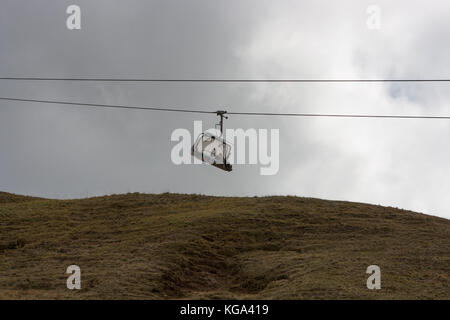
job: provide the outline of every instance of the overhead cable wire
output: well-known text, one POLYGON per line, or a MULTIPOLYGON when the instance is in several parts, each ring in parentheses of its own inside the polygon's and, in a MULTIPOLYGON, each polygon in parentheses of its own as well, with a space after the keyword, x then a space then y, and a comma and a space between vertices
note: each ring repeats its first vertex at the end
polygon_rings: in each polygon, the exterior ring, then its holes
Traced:
POLYGON ((443 119, 450 120, 450 116, 432 116, 410 115, 387 115, 365 114, 336 114, 314 113, 276 113, 254 112, 226 112, 230 115, 263 116, 270 116, 293 117, 324 117, 347 118, 381 118, 404 119, 443 119))
POLYGON ((176 108, 161 108, 157 107, 137 106, 122 105, 100 104, 94 103, 72 102, 64 101, 44 100, 28 99, 16 98, 4 97, 0 97, 0 100, 9 101, 15 101, 40 103, 57 104, 73 106, 90 107, 110 108, 125 109, 145 110, 156 111, 179 112, 193 113, 216 114, 216 111, 193 110, 189 110, 176 108))
POLYGON ((175 79, 153 78, 96 78, 74 77, 73 78, 63 77, 0 77, 0 80, 19 81, 70 81, 93 82, 175 82, 192 82, 243 83, 355 83, 359 82, 366 83, 400 82, 450 82, 450 78, 433 78, 423 79, 419 78, 411 79, 403 78, 383 79, 379 78, 365 79, 328 79, 324 78, 308 79, 284 78, 286 79, 250 79, 212 78, 185 78, 175 79))
MULTIPOLYGON (((446 120, 450 120, 450 116, 435 116, 413 115, 396 115, 374 114, 342 114, 320 113, 279 113, 257 112, 235 112, 225 112, 225 114, 230 115, 253 116, 268 116, 291 117, 322 117, 345 118, 376 118, 399 119, 427 119, 446 120)), ((94 103, 74 102, 64 101, 46 100, 28 99, 5 97, 0 97, 0 100, 6 101, 39 103, 56 104, 72 106, 105 108, 128 109, 132 109, 152 111, 181 112, 188 113, 217 114, 219 111, 194 110, 190 109, 170 108, 139 106, 122 105, 102 104, 94 103)))

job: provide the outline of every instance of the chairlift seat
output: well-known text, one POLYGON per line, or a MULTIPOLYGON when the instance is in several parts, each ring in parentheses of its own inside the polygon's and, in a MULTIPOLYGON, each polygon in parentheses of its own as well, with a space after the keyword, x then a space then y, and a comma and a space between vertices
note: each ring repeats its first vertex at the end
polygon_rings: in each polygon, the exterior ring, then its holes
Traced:
POLYGON ((204 162, 226 171, 232 171, 232 166, 228 161, 230 156, 232 147, 230 143, 225 140, 223 136, 212 132, 205 131, 199 135, 191 149, 191 154, 198 159, 204 162))

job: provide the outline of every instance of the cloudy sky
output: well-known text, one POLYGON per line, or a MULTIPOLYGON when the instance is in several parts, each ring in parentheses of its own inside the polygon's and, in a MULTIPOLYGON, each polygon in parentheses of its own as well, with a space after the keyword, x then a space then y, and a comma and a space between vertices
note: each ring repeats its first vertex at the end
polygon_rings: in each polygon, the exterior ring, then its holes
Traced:
MULTIPOLYGON (((384 1, 216 0, 100 1, 0 0, 0 76, 156 78, 450 78, 450 3, 446 1, 384 1), (66 8, 73 3, 81 7, 81 30, 68 30, 66 8), (381 10, 380 30, 367 28, 367 7, 377 5, 381 10)), ((53 105, 0 101, 0 191, 56 198, 74 198, 115 193, 136 192, 156 193, 165 192, 198 193, 220 195, 293 195, 364 202, 399 207, 450 218, 450 120, 413 120, 232 117, 225 124, 230 128, 263 128, 280 130, 280 170, 275 176, 260 176, 258 165, 236 165, 230 174, 206 165, 174 165, 171 161, 171 134, 175 128, 193 129, 193 120, 202 120, 205 126, 214 126, 216 116, 138 111, 76 108, 53 105)), ((227 83, 132 83, 22 82, 0 81, 0 97, 78 101, 95 103, 190 108, 209 110, 288 112, 450 115, 450 83, 349 83, 345 84, 227 83)))

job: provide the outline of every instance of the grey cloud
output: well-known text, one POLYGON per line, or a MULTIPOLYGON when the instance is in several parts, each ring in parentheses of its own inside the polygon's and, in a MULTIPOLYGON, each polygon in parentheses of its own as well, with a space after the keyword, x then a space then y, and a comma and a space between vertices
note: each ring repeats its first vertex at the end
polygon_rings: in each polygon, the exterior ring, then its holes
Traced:
MULTIPOLYGON (((450 75, 450 67, 446 61, 450 47, 447 41, 449 26, 446 17, 450 7, 446 1, 434 1, 432 9, 423 10, 426 1, 378 1, 382 9, 382 30, 368 31, 365 25, 367 1, 156 1, 76 1, 82 9, 82 31, 70 31, 65 28, 65 9, 72 1, 12 1, 2 1, 0 13, 0 75, 193 78, 308 77, 429 77, 450 75)), ((235 171, 227 174, 209 166, 174 166, 170 160, 170 135, 175 128, 192 128, 194 120, 203 120, 205 126, 213 126, 216 120, 213 116, 76 108, 58 106, 4 102, 0 106, 0 190, 26 194, 63 198, 126 192, 178 192, 226 195, 249 195, 290 194, 376 203, 401 207, 449 217, 450 205, 446 199, 449 188, 448 123, 357 120, 230 117, 226 125, 233 128, 280 128, 280 170, 277 176, 260 176, 258 166, 236 166, 235 171)), ((0 96, 156 106, 257 111, 363 113, 450 114, 448 84, 347 84, 343 85, 291 84, 125 84, 53 83, 9 83, 2 81, 0 85, 0 96)))

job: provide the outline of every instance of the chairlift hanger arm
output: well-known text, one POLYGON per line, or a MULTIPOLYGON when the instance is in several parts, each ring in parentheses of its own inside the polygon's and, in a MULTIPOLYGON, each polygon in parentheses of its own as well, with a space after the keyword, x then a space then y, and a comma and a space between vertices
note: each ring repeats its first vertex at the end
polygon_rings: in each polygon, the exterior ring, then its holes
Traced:
POLYGON ((223 110, 220 110, 216 111, 217 117, 218 115, 220 117, 219 122, 220 120, 219 124, 220 128, 220 132, 223 136, 223 118, 228 119, 228 117, 224 115, 227 114, 227 111, 223 110))

